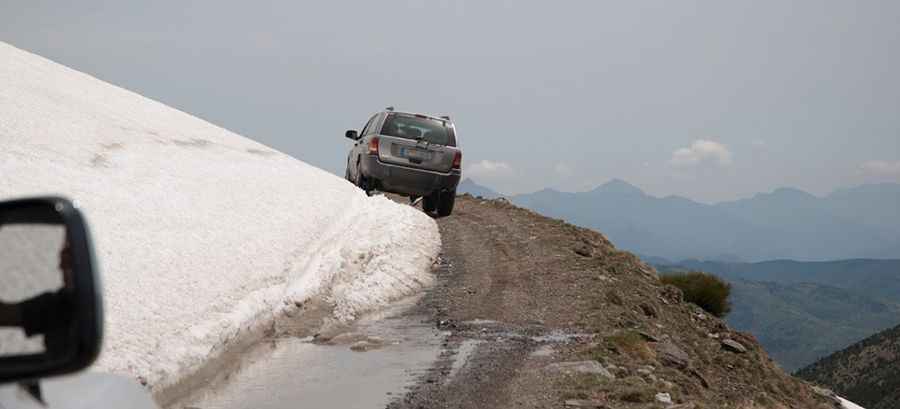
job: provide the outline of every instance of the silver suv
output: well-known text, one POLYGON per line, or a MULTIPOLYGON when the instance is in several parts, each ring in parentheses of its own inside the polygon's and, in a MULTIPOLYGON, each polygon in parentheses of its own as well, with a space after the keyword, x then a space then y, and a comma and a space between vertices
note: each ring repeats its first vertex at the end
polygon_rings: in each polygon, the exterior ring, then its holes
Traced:
POLYGON ((370 194, 374 190, 409 196, 412 203, 421 196, 423 208, 426 212, 437 212, 438 216, 447 216, 451 214, 454 204, 457 186, 460 180, 462 154, 457 143, 455 128, 448 116, 438 117, 414 113, 396 112, 390 107, 371 117, 362 131, 348 130, 344 135, 356 142, 348 154, 345 178, 370 194))

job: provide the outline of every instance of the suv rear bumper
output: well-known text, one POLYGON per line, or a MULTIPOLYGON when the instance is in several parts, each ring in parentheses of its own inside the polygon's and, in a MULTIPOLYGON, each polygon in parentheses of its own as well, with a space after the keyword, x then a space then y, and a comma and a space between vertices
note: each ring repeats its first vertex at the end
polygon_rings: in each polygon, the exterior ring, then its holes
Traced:
POLYGON ((406 195, 427 196, 436 191, 447 190, 455 190, 460 180, 461 174, 460 170, 453 170, 448 173, 412 168, 399 165, 390 164, 380 161, 376 155, 363 155, 360 162, 360 166, 364 176, 369 179, 370 186, 381 191, 406 195))

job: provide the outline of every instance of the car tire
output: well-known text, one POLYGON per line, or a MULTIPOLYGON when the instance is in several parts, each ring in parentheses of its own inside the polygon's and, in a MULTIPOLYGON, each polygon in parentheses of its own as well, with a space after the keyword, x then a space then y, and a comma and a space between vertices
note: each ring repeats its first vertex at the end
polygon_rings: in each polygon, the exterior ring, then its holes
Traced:
POLYGON ((439 217, 444 217, 449 216, 452 212, 455 202, 456 192, 454 190, 440 192, 438 196, 437 207, 437 213, 439 217))
POLYGON ((423 211, 427 213, 431 213, 435 211, 437 206, 436 205, 437 200, 438 196, 438 192, 423 197, 422 201, 422 205, 423 211))
POLYGON ((369 185, 369 181, 362 174, 361 169, 357 168, 357 172, 355 184, 367 194, 367 196, 372 196, 372 190, 369 185))

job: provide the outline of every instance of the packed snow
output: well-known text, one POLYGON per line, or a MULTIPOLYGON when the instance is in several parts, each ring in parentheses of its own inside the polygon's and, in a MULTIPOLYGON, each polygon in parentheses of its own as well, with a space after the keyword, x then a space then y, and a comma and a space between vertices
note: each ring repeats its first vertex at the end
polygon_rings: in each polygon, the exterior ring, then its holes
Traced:
POLYGON ((319 295, 333 303, 337 319, 347 320, 428 285, 430 268, 441 244, 435 221, 417 210, 381 197, 370 198, 343 179, 192 116, 0 42, 0 196, 7 198, 56 193, 74 199, 90 221, 101 271, 106 309, 105 342, 96 369, 144 378, 154 389, 171 385, 221 351, 223 346, 272 323, 275 317, 294 314, 300 303, 319 295))
POLYGON ((840 397, 838 397, 839 401, 840 401, 843 408, 846 409, 866 409, 852 402, 840 397))

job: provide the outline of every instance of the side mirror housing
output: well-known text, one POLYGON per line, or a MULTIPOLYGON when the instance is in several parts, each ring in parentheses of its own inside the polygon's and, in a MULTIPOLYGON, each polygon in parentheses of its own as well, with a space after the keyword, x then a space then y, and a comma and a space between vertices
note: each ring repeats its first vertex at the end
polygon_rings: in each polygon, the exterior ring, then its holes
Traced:
POLYGON ((345 133, 345 137, 346 137, 353 140, 358 140, 359 138, 358 132, 355 130, 347 130, 345 133))
POLYGON ((102 336, 102 309, 95 261, 89 232, 86 223, 79 210, 68 200, 57 197, 42 197, 0 202, 0 282, 4 283, 0 288, 0 383, 28 381, 45 377, 76 372, 89 366, 99 354, 102 336))

